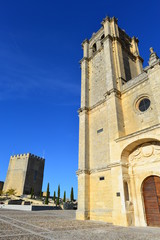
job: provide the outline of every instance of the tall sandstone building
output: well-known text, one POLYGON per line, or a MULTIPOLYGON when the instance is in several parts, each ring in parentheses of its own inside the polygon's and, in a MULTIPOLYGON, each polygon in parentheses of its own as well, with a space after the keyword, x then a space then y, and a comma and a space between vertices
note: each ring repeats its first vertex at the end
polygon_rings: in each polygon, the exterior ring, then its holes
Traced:
POLYGON ((143 61, 139 54, 137 38, 128 36, 117 24, 117 19, 107 17, 102 21, 102 26, 99 31, 93 34, 90 40, 86 40, 82 43, 83 49, 83 57, 81 61, 81 107, 79 111, 79 165, 77 173, 78 177, 78 202, 77 219, 86 219, 106 221, 116 225, 131 226, 160 226, 160 61, 153 49, 150 49, 149 65, 143 69, 142 65, 143 61))
POLYGON ((28 194, 30 194, 32 188, 34 189, 34 193, 35 195, 39 195, 41 190, 42 190, 43 176, 45 159, 34 155, 29 153, 25 154, 22 154, 11 156, 10 160, 7 174, 3 189, 6 193, 10 188, 15 189, 17 195, 28 194))

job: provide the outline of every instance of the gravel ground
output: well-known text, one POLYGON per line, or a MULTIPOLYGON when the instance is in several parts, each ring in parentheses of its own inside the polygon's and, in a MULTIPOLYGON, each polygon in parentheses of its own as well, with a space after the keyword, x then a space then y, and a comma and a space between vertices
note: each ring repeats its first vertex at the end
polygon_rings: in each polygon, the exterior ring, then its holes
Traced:
POLYGON ((0 209, 0 239, 11 240, 43 240, 47 239, 74 240, 80 239, 87 240, 144 240, 160 240, 160 228, 142 227, 130 227, 126 228, 117 226, 114 226, 110 224, 94 221, 81 221, 75 220, 75 211, 67 211, 57 210, 47 211, 29 212, 8 210, 4 210, 0 209))

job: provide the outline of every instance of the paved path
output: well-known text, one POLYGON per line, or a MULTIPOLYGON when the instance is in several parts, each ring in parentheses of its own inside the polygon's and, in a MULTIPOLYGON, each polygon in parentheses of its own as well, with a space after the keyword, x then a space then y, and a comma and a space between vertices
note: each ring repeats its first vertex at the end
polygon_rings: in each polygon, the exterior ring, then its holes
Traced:
POLYGON ((74 240, 80 239, 85 240, 160 240, 160 228, 152 228, 150 227, 145 228, 128 227, 130 228, 119 227, 104 223, 100 222, 92 221, 79 221, 75 220, 75 211, 66 211, 56 210, 50 211, 30 212, 6 210, 0 209, 0 240, 4 239, 5 240, 43 240, 47 239, 74 240))

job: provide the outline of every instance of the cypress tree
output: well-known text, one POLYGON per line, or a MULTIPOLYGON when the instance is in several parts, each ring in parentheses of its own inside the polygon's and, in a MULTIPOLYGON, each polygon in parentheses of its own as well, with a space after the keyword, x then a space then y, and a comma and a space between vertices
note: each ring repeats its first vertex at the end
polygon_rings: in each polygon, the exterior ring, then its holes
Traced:
POLYGON ((40 199, 42 196, 42 189, 40 192, 40 199))
POLYGON ((47 191, 46 195, 45 204, 48 204, 49 202, 49 182, 47 186, 47 191))
POLYGON ((56 204, 57 207, 59 205, 60 193, 60 185, 58 185, 58 194, 56 204))
POLYGON ((33 198, 34 192, 34 188, 32 186, 31 191, 31 200, 33 198))
POLYGON ((59 204, 59 197, 57 197, 56 206, 60 205, 59 204))
POLYGON ((64 191, 63 203, 64 202, 66 202, 66 191, 64 191))
POLYGON ((56 196, 56 192, 54 191, 53 200, 55 203, 56 196))
POLYGON ((71 188, 70 201, 73 201, 74 200, 74 196, 73 187, 71 188))
POLYGON ((58 196, 60 199, 60 185, 58 185, 58 196))

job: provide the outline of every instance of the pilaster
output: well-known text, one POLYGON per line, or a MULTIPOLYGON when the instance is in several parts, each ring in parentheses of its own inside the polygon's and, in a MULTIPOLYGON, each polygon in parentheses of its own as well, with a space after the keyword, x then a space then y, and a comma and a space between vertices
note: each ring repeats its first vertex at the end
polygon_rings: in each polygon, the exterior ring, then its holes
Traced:
POLYGON ((137 73, 138 75, 142 73, 143 71, 143 60, 140 56, 139 54, 138 43, 138 41, 139 43, 138 38, 133 37, 132 40, 132 52, 135 57, 136 55, 136 59, 137 73))
POLYGON ((90 106, 89 105, 89 78, 88 63, 88 59, 89 49, 88 40, 86 40, 82 43, 83 51, 83 57, 80 63, 81 65, 81 108, 86 107, 90 106))
POLYGON ((90 194, 90 189, 89 191, 90 185, 89 165, 89 119, 88 110, 85 106, 85 108, 81 108, 79 111, 79 164, 77 173, 78 179, 78 209, 76 215, 77 219, 86 220, 84 219, 89 219, 89 214, 90 194))
POLYGON ((111 171, 112 181, 113 206, 113 210, 112 214, 113 222, 114 225, 128 226, 126 210, 124 194, 123 179, 122 166, 120 165, 121 166, 112 167, 111 171))
POLYGON ((102 24, 104 28, 104 32, 105 38, 103 41, 104 50, 104 54, 106 69, 106 83, 107 89, 108 91, 114 88, 116 88, 116 84, 115 79, 113 59, 112 42, 111 32, 110 23, 110 18, 108 17, 103 20, 102 24))

